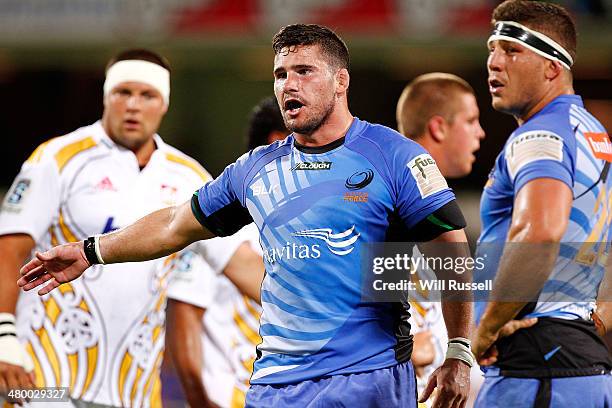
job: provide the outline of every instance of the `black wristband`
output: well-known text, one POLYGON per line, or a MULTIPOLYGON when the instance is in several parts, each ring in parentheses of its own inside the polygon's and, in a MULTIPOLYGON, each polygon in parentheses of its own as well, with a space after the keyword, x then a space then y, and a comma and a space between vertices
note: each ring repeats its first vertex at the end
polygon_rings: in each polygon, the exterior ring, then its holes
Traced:
POLYGON ((469 349, 470 349, 470 344, 466 342, 456 339, 451 339, 453 340, 449 340, 448 344, 454 343, 463 345, 469 349))
POLYGON ((92 265, 99 264, 101 263, 98 259, 95 249, 95 238, 93 237, 88 237, 84 242, 84 252, 87 259, 91 266, 92 265))

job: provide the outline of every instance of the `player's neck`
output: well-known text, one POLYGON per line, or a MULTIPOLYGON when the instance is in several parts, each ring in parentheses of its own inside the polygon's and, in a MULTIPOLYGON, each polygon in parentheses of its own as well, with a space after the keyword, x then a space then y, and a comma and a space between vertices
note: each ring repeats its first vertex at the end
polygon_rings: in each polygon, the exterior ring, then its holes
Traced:
POLYGON ((571 95, 575 93, 572 84, 562 86, 549 88, 539 100, 531 106, 526 109, 524 114, 515 117, 520 127, 522 125, 532 117, 543 109, 551 102, 556 98, 562 95, 571 95))
POLYGON ((445 178, 449 178, 449 173, 446 167, 446 161, 444 158, 444 145, 435 141, 431 135, 425 134, 415 140, 426 150, 427 150, 436 163, 441 173, 445 178))
POLYGON ((347 106, 337 105, 332 113, 320 127, 311 134, 302 134, 293 132, 296 140, 300 145, 308 147, 315 147, 327 145, 345 136, 353 121, 354 117, 349 111, 347 106))
POLYGON ((140 169, 143 169, 148 163, 157 147, 152 136, 145 144, 137 148, 132 150, 136 157, 139 165, 140 169))

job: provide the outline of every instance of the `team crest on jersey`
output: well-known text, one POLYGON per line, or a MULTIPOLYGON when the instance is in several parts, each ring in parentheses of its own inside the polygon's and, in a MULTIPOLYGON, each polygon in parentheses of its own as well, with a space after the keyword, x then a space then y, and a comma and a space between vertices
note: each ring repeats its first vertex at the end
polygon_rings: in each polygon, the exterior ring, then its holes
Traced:
POLYGON ((612 144, 607 133, 599 133, 585 132, 584 135, 588 142, 595 157, 599 159, 604 160, 608 162, 612 162, 612 144))
POLYGON ((363 188, 370 184, 374 177, 374 173, 371 169, 367 169, 362 171, 358 171, 352 174, 345 182, 345 187, 351 190, 358 190, 363 188))
POLYGON ((176 199, 178 191, 179 190, 175 187, 170 185, 165 184, 161 184, 161 199, 164 204, 168 205, 172 205, 176 203, 176 199))
POLYGON ((416 182, 421 197, 424 198, 448 188, 447 182, 446 181, 439 170, 434 159, 428 154, 422 154, 417 156, 406 165, 410 170, 412 175, 416 182))

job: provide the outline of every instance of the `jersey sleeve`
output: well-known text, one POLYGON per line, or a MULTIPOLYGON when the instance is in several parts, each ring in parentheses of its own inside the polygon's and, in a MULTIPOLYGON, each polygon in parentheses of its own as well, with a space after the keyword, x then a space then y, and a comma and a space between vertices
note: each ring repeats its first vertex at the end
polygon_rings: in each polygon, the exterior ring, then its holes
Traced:
POLYGON ((197 191, 192 198, 191 207, 195 216, 202 225, 217 236, 226 236, 231 235, 253 221, 245 205, 243 191, 249 154, 245 154, 234 163, 227 166, 220 176, 205 185, 197 191))
POLYGON ((424 149, 412 141, 410 145, 404 145, 405 149, 398 149, 392 162, 391 174, 395 176, 394 187, 397 193, 396 202, 396 209, 405 226, 410 229, 441 207, 455 199, 454 194, 443 177, 434 160, 424 149))
POLYGON ((54 158, 50 155, 45 155, 41 146, 22 166, 21 170, 15 179, 10 189, 5 196, 0 214, 0 234, 24 233, 30 235, 35 241, 39 241, 45 234, 59 212, 61 192, 60 175, 54 158))
POLYGON ((544 130, 534 130, 522 133, 512 139, 505 149, 504 158, 508 175, 513 184, 515 194, 528 182, 538 178, 550 178, 562 181, 573 189, 574 177, 575 143, 570 140, 550 131, 544 130))
POLYGON ((178 253, 179 258, 176 261, 176 266, 173 272, 172 278, 169 282, 167 296, 172 299, 197 306, 204 309, 208 308, 213 301, 216 288, 216 283, 218 278, 214 270, 208 265, 199 253, 195 243, 178 253))
POLYGON ((219 274, 222 273, 228 263, 240 245, 248 239, 239 233, 226 237, 220 237, 198 242, 198 252, 204 259, 214 272, 219 274))

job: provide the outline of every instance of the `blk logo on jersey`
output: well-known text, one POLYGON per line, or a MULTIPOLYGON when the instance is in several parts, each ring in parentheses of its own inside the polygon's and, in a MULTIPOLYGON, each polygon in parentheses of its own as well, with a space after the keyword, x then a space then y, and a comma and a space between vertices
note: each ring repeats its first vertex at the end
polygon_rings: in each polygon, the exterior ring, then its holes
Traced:
POLYGON ((293 233, 294 236, 312 238, 322 240, 326 243, 329 250, 334 254, 343 256, 352 252, 354 248, 354 244, 360 236, 360 233, 355 231, 355 225, 345 231, 339 233, 335 233, 329 228, 324 228, 305 230, 293 233))
POLYGON ((274 194, 274 192, 278 191, 280 187, 278 184, 273 184, 268 187, 264 185, 264 184, 260 182, 255 184, 251 186, 250 187, 253 193, 253 196, 268 195, 274 194))
POLYGON ((370 168, 365 170, 356 172, 347 179, 344 186, 350 190, 358 190, 363 188, 370 184, 374 177, 374 173, 370 168))
POLYGON ((584 135, 586 139, 587 139, 595 157, 599 159, 604 160, 608 162, 612 162, 612 144, 607 134, 605 133, 599 133, 585 132, 584 135))
POLYGON ((305 170, 330 170, 331 168, 332 162, 299 162, 291 169, 292 171, 305 170))

